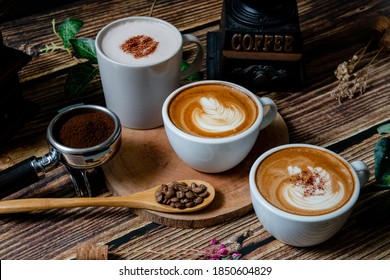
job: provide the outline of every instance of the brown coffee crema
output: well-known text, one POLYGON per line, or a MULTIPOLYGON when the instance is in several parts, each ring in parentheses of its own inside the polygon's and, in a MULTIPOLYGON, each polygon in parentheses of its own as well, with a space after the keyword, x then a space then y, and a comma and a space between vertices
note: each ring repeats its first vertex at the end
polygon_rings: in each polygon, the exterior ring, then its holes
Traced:
POLYGON ((269 203, 282 210, 293 214, 309 216, 314 216, 326 214, 335 211, 347 203, 353 194, 356 183, 350 167, 343 161, 326 151, 308 147, 290 147, 275 152, 264 159, 259 166, 256 172, 256 184, 261 194, 269 203))
POLYGON ((259 113, 259 108, 253 99, 244 92, 227 85, 217 84, 203 84, 193 86, 185 89, 179 93, 170 101, 168 114, 172 122, 181 130, 189 134, 200 137, 211 138, 222 138, 236 135, 246 130, 252 126, 256 120, 259 113))

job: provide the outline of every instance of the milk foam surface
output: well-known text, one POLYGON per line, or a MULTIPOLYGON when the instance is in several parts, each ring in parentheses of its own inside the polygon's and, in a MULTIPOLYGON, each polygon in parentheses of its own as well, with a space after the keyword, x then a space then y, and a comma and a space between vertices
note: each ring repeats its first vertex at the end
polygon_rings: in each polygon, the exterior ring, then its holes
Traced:
POLYGON ((195 124, 200 128, 205 131, 214 132, 221 132, 226 131, 233 130, 237 128, 244 122, 245 118, 245 112, 235 104, 221 104, 216 98, 210 97, 211 98, 202 97, 200 101, 201 108, 196 108, 193 112, 193 119, 195 124))
POLYGON ((172 100, 169 106, 169 115, 173 123, 182 130, 190 134, 202 137, 213 138, 228 137, 242 132, 248 129, 256 120, 258 112, 258 108, 256 104, 249 96, 244 93, 223 85, 205 84, 205 85, 190 87, 186 89, 172 100))
POLYGON ((103 37, 101 46, 103 51, 107 57, 120 63, 132 65, 139 65, 157 63, 166 60, 174 54, 180 46, 180 39, 175 31, 161 23, 145 20, 130 20, 114 26, 109 29, 103 37), (124 52, 120 47, 120 45, 130 38, 139 35, 143 35, 148 36, 154 39, 154 41, 158 42, 158 47, 153 53, 145 57, 139 58, 135 58, 130 54, 124 52))
POLYGON ((320 167, 316 167, 314 168, 310 166, 307 167, 308 172, 319 175, 312 178, 309 183, 307 182, 294 181, 294 178, 302 176, 302 170, 297 167, 293 167, 289 166, 288 169, 291 176, 292 180, 284 183, 280 185, 282 195, 287 203, 294 207, 306 210, 326 210, 341 202, 344 196, 345 187, 343 182, 339 181, 333 182, 334 183, 339 185, 334 188, 332 187, 332 181, 328 172, 324 169, 320 167), (290 169, 299 169, 299 172, 291 172, 290 169), (307 193, 309 188, 310 194, 307 193))
POLYGON ((261 193, 265 199, 275 206, 285 211, 301 215, 319 215, 331 212, 339 208, 347 202, 351 196, 355 185, 354 178, 345 163, 326 152, 308 148, 288 148, 271 155, 264 160, 258 169, 256 177, 256 182, 261 193))

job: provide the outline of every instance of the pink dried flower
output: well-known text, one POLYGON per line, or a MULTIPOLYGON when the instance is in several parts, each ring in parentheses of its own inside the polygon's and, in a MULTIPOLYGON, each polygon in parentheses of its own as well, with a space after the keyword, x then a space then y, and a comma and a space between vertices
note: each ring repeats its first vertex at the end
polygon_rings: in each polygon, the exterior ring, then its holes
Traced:
POLYGON ((214 245, 218 243, 218 240, 216 238, 212 238, 210 241, 210 245, 214 245))
POLYGON ((232 257, 234 260, 238 260, 241 256, 242 255, 238 253, 234 253, 233 252, 232 257))
POLYGON ((210 248, 205 251, 204 254, 205 257, 210 260, 238 260, 241 256, 241 254, 240 254, 235 251, 230 251, 227 245, 222 243, 218 245, 219 241, 215 238, 210 239, 210 248))

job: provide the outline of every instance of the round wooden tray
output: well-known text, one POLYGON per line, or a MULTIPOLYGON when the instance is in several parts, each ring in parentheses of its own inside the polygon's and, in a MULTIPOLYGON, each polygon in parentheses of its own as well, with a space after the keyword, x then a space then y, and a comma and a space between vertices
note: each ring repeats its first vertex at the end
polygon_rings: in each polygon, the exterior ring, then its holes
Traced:
POLYGON ((258 140, 248 156, 238 165, 232 169, 221 173, 213 174, 204 173, 194 170, 179 159, 171 147, 166 136, 164 127, 148 130, 135 130, 123 128, 122 135, 122 145, 117 155, 103 167, 108 187, 114 196, 121 196, 140 191, 164 183, 168 183, 174 180, 199 179, 208 181, 216 187, 216 198, 210 206, 198 212, 183 214, 170 214, 140 209, 132 209, 134 213, 148 220, 171 227, 186 228, 197 228, 211 226, 245 214, 252 210, 252 206, 250 197, 248 176, 251 167, 255 160, 264 152, 273 147, 288 143, 289 139, 288 130, 283 118, 278 114, 273 123, 260 132, 258 140))

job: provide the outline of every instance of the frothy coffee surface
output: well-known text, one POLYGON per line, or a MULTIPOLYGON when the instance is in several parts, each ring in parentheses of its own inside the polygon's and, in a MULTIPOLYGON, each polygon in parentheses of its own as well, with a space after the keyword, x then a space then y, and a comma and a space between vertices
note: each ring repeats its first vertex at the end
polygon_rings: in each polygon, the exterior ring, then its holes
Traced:
POLYGON ((292 147, 280 150, 270 155, 261 162, 256 174, 256 183, 260 192, 266 200, 278 208, 291 213, 299 215, 307 215, 312 216, 325 214, 333 211, 341 207, 350 199, 355 185, 354 178, 349 168, 344 162, 327 152, 312 148, 304 147, 292 147))
POLYGON ((238 134, 248 129, 255 121, 257 117, 259 109, 250 96, 240 91, 229 86, 216 84, 204 84, 187 88, 175 97, 171 102, 169 106, 169 116, 173 123, 180 129, 186 133, 201 137, 212 138, 217 138, 226 137, 238 134))
MULTIPOLYGON (((132 65, 139 65, 157 63, 165 60, 172 56, 176 52, 180 45, 180 39, 177 33, 172 29, 162 23, 145 20, 129 20, 113 26, 106 32, 102 40, 101 48, 107 57, 120 63, 132 65), (152 52, 145 50, 138 50, 138 53, 150 53, 144 56, 135 55, 123 48, 124 44, 129 44, 129 42, 135 42, 140 41, 140 38, 146 38, 152 41, 155 47, 152 52)), ((150 48, 150 44, 148 45, 143 46, 150 48)), ((141 43, 139 47, 143 47, 141 43)))

